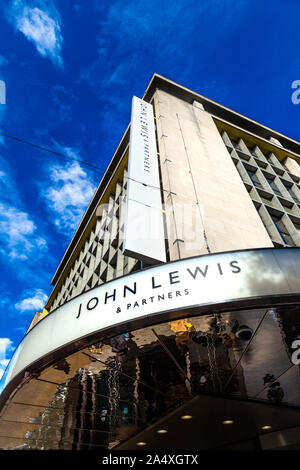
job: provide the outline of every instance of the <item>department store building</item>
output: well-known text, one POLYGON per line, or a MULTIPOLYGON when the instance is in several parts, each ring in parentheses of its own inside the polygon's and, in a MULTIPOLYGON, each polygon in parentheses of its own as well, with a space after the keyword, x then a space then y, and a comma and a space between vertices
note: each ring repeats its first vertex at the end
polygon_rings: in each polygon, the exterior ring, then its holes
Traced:
POLYGON ((133 97, 131 120, 52 279, 53 288, 43 312, 36 312, 2 379, 0 401, 0 449, 107 449, 111 450, 300 449, 300 307, 300 143, 155 73, 142 98, 133 97))

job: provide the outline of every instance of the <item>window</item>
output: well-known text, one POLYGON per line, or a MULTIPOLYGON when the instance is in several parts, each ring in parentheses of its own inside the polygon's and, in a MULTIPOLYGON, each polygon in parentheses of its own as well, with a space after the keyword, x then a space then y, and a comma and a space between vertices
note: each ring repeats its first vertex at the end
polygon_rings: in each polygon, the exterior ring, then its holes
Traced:
POLYGON ((294 225, 296 229, 300 232, 300 224, 298 223, 293 222, 294 225))
POLYGON ((289 193, 292 198, 296 203, 300 203, 300 202, 293 190, 292 187, 291 187, 284 185, 286 189, 289 193))
POLYGON ((256 173, 248 169, 246 169, 247 172, 254 186, 262 188, 262 185, 259 180, 257 176, 256 177, 256 173))
POLYGON ((271 216, 271 217, 279 233, 282 240, 285 245, 294 246, 296 246, 286 227, 282 221, 282 219, 276 216, 272 215, 271 216))
POLYGON ((274 193, 280 196, 282 196, 282 195, 274 181, 274 180, 265 176, 268 183, 272 189, 274 193))
POLYGON ((270 153, 266 153, 268 154, 265 154, 266 159, 270 162, 269 163, 273 164, 272 163, 271 155, 273 154, 270 153))
POLYGON ((232 140, 231 138, 231 142, 233 146, 233 147, 240 150, 240 147, 237 141, 236 140, 232 140))

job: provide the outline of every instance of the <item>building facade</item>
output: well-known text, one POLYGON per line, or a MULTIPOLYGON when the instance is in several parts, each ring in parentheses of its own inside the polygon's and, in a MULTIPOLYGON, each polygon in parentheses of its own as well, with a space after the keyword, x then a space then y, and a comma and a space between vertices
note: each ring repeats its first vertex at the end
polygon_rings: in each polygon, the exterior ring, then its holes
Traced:
MULTIPOLYGON (((296 436, 299 428, 300 382, 296 343, 300 332, 299 310, 300 288, 300 209, 300 144, 293 140, 175 83, 155 73, 142 99, 153 107, 159 183, 151 189, 160 193, 166 263, 146 261, 142 257, 125 255, 126 224, 143 223, 143 215, 127 220, 126 210, 128 185, 133 179, 129 170, 129 125, 52 279, 53 289, 43 312, 37 312, 5 375, 0 400, 0 447, 7 449, 23 448, 38 449, 146 449, 280 448, 284 434, 285 448, 298 448, 300 441, 296 436), (51 332, 60 330, 71 328, 60 339, 51 332)), ((137 186, 148 186, 142 181, 134 181, 137 186)), ((149 250, 155 241, 149 236, 149 250)))

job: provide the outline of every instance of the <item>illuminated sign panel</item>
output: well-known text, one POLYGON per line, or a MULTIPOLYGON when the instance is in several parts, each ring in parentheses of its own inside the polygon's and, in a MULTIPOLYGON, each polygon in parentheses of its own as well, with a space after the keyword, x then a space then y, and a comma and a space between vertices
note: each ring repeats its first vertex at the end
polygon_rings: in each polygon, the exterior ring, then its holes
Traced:
POLYGON ((159 172, 155 132, 153 112, 152 105, 136 97, 133 97, 132 104, 130 135, 128 179, 127 187, 123 250, 124 255, 130 256, 150 264, 155 264, 166 261, 163 219, 159 172))
POLYGON ((168 319, 168 312, 179 311, 178 315, 188 315, 189 309, 195 309, 194 314, 206 313, 209 305, 210 312, 216 311, 220 304, 225 311, 228 302, 238 309, 244 299, 244 305, 255 305, 256 299, 264 300, 274 297, 278 303, 281 297, 292 295, 300 297, 300 248, 268 249, 220 253, 179 260, 143 270, 114 280, 96 287, 69 301, 48 315, 27 334, 18 347, 5 374, 5 385, 17 374, 43 357, 70 344, 75 344, 79 340, 93 334, 118 328, 118 332, 126 331, 128 322, 142 327, 146 318, 155 324, 157 314, 164 315, 168 319))

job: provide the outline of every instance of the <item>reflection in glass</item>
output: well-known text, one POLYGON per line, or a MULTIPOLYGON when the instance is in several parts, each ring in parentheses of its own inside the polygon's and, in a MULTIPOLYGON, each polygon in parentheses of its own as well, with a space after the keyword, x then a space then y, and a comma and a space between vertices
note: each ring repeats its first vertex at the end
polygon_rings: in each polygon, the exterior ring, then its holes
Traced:
MULTIPOLYGON (((197 395, 227 396, 242 399, 254 399, 282 406, 286 404, 300 406, 300 388, 299 367, 292 362, 293 341, 300 338, 300 313, 298 305, 273 309, 259 309, 185 318, 122 334, 94 344, 87 348, 61 360, 21 387, 0 416, 0 448, 52 449, 82 449, 113 448, 162 418, 197 395), (22 423, 22 427, 17 425, 13 427, 12 422, 22 423)), ((225 415, 219 419, 220 423, 233 420, 225 415)), ((164 427, 157 429, 156 434, 168 433, 164 427)), ((181 415, 182 419, 192 419, 192 415, 181 415)), ((267 429, 261 423, 259 429, 267 429)))

